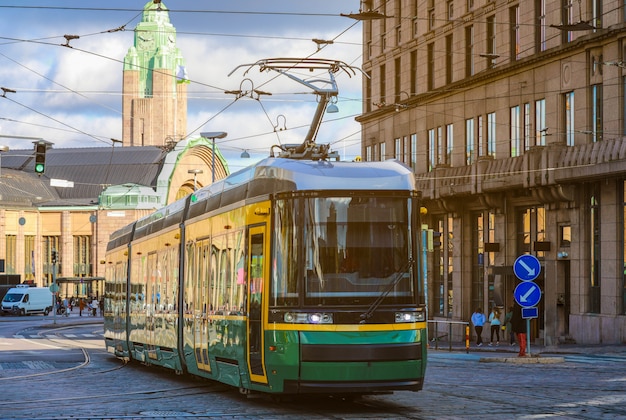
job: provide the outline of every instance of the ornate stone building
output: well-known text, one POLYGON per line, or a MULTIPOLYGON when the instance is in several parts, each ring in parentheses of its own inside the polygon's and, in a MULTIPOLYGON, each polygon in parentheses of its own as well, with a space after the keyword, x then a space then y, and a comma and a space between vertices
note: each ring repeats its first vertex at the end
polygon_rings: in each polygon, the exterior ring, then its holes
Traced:
POLYGON ((123 144, 130 146, 165 146, 169 143, 185 138, 187 125, 187 77, 184 58, 176 45, 176 30, 170 22, 168 10, 164 3, 150 1, 145 5, 141 21, 135 28, 134 46, 130 47, 124 60, 123 81, 123 144))
MULTIPOLYGON (((474 308, 509 307, 513 302, 513 291, 519 281, 511 269, 518 256, 531 253, 541 261, 541 272, 536 282, 542 290, 537 319, 531 321, 533 341, 552 345, 573 340, 580 343, 626 343, 625 219, 626 163, 626 14, 624 2, 553 0, 516 1, 508 0, 370 0, 363 2, 365 11, 373 11, 363 23, 364 68, 371 77, 364 80, 364 114, 357 119, 363 124, 362 149, 364 160, 398 159, 413 167, 428 210, 426 220, 437 238, 429 259, 429 314, 433 320, 468 321, 474 308)), ((455 337, 463 336, 460 327, 455 337)))

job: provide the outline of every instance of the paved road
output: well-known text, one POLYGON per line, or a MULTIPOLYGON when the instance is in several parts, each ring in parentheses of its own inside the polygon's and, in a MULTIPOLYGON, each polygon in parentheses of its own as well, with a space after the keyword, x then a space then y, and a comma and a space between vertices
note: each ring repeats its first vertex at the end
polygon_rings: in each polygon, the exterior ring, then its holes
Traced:
POLYGON ((420 393, 400 392, 389 395, 368 396, 351 401, 322 397, 277 401, 266 398, 246 398, 232 388, 132 363, 124 365, 103 351, 100 324, 85 324, 98 319, 66 319, 53 326, 47 319, 17 319, 0 321, 0 418, 35 419, 56 419, 79 418, 102 419, 190 418, 341 419, 497 419, 509 418, 626 419, 626 347, 582 348, 570 349, 564 354, 542 354, 543 358, 560 357, 563 361, 552 364, 512 364, 514 354, 507 347, 476 352, 431 350, 425 389, 420 393))

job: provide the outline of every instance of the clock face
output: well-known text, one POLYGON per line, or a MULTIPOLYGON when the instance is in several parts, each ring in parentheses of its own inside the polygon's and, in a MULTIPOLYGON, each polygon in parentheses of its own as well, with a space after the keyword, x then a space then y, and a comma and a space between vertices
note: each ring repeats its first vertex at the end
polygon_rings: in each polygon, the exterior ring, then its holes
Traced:
POLYGON ((137 47, 143 49, 152 49, 154 46, 154 39, 152 34, 146 33, 142 33, 137 35, 137 40, 138 42, 137 47))

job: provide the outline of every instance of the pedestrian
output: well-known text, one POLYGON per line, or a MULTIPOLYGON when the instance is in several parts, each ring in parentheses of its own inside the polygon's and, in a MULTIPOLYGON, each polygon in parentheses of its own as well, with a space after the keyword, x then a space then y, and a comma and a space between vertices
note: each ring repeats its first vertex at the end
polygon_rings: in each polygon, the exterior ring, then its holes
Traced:
POLYGON ((509 337, 509 342, 512 347, 515 343, 515 335, 512 330, 511 323, 511 318, 513 314, 513 307, 511 306, 510 305, 505 315, 504 324, 503 328, 505 332, 505 337, 502 338, 506 338, 506 334, 508 333, 509 337))
POLYGON ((483 343, 482 338, 482 334, 483 328, 486 318, 480 307, 479 306, 471 316, 471 321, 474 327, 475 332, 477 336, 476 343, 479 348, 483 343))
POLYGON ((95 317, 97 314, 97 310, 99 306, 99 303, 96 297, 94 296, 91 303, 92 315, 93 316, 95 317))
POLYGON ((82 316, 82 312, 85 307, 85 303, 83 299, 84 298, 79 298, 79 315, 82 316))
POLYGON ((500 313, 498 307, 494 306, 489 316, 490 330, 490 341, 489 346, 493 345, 494 332, 496 336, 496 346, 499 346, 500 334, 501 323, 500 318, 500 313))
POLYGON ((525 321, 522 317, 522 309, 520 305, 516 302, 514 306, 512 311, 511 324, 512 332, 515 333, 519 346, 519 350, 518 357, 526 357, 526 325, 525 321))

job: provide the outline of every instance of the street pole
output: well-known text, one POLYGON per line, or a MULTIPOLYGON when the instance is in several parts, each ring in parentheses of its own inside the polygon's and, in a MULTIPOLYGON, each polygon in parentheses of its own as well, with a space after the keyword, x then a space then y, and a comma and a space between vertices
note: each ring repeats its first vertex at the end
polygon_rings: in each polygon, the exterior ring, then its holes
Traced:
POLYGON ((221 139, 227 136, 227 132, 201 132, 200 135, 203 138, 210 139, 212 142, 212 183, 216 182, 215 181, 215 139, 221 139))
MULTIPOLYGON (((58 295, 58 287, 56 283, 56 270, 57 272, 56 266, 56 262, 53 262, 53 288, 54 292, 53 315, 53 324, 57 325, 56 324, 56 319, 58 295)), ((55 252, 57 251, 52 251, 55 252)))

